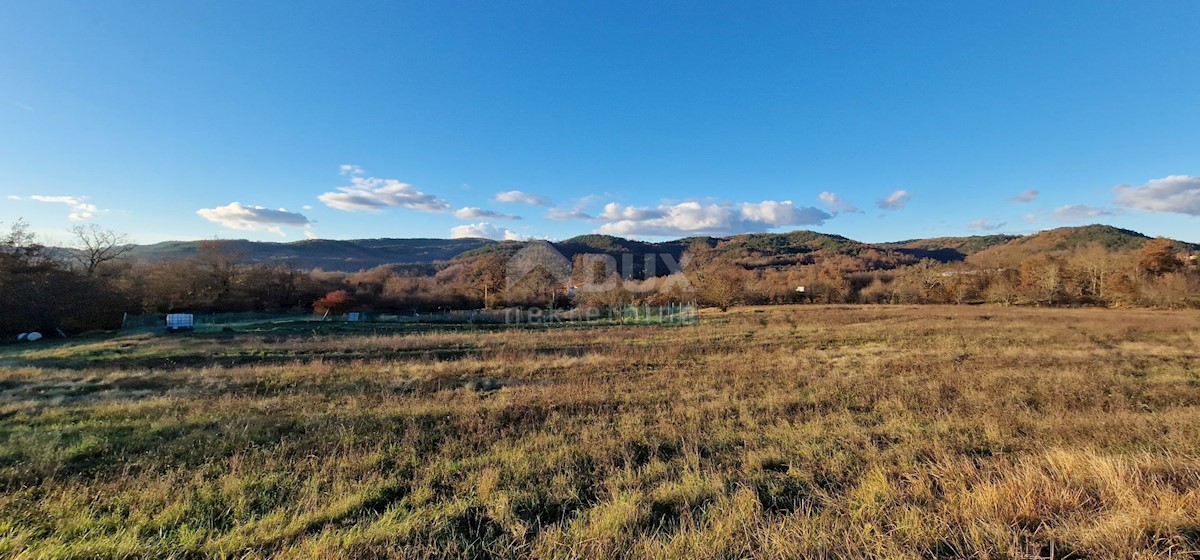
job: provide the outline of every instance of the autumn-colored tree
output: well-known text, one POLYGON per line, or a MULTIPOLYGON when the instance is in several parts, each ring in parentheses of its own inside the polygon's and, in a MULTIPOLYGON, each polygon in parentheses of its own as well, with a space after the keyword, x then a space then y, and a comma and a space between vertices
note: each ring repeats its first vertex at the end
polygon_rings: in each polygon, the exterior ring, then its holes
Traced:
POLYGON ((746 294, 746 286, 751 278, 745 269, 720 256, 711 246, 702 242, 694 242, 684 254, 682 262, 687 281, 695 290, 699 300, 705 304, 715 306, 724 311, 743 300, 746 294))
POLYGON ((368 294, 372 296, 379 296, 390 279, 396 276, 396 271, 394 266, 390 265, 381 265, 365 270, 361 270, 346 277, 346 283, 355 287, 355 294, 368 294))
POLYGON ((1075 251, 1068 258, 1069 267, 1074 271, 1078 281, 1079 296, 1106 302, 1105 286, 1109 283, 1111 276, 1118 270, 1118 259, 1111 250, 1100 244, 1091 244, 1075 251))
POLYGON ((899 269, 895 275, 891 284, 892 292, 892 303, 928 303, 940 295, 935 293, 938 288, 937 278, 939 274, 933 261, 926 259, 915 264, 899 269))
POLYGON ((485 309, 492 308, 496 296, 504 287, 506 276, 506 269, 507 259, 501 253, 490 253, 482 256, 473 263, 467 275, 466 280, 470 290, 474 290, 481 298, 485 309))
POLYGON ((1043 254, 1039 254, 1024 260, 1021 265, 1019 274, 1022 291, 1030 301, 1040 304, 1053 304, 1061 301, 1063 293, 1064 277, 1064 266, 1060 259, 1043 254))
POLYGON ((618 287, 621 277, 615 260, 611 255, 596 253, 581 253, 575 255, 572 260, 571 275, 571 283, 578 288, 588 291, 604 291, 618 287))
POLYGON ((962 271, 958 270, 949 276, 944 276, 942 283, 947 301, 957 304, 961 304, 979 300, 986 289, 986 278, 974 270, 962 271))
MULTIPOLYGON (((634 296, 626 287, 617 268, 617 264, 614 258, 606 254, 584 254, 580 253, 573 258, 571 283, 575 286, 577 303, 586 307, 618 307, 630 304, 634 296)), ((653 291, 657 282, 649 281, 633 281, 634 286, 647 292, 653 291)))
POLYGON ((346 290, 337 290, 327 294, 313 303, 313 308, 315 312, 323 314, 331 313, 335 314, 345 312, 352 308, 355 304, 354 300, 346 290))
POLYGON ((1187 306, 1198 293, 1197 279, 1193 276, 1183 272, 1169 272, 1158 276, 1148 278, 1143 285, 1142 291, 1145 304, 1152 305, 1156 307, 1178 308, 1187 306))
POLYGON ((691 243, 682 255, 681 264, 685 273, 692 273, 707 268, 715 262, 718 256, 716 251, 709 244, 699 241, 691 243))
POLYGON ((846 272, 838 265, 841 264, 830 259, 826 259, 818 268, 817 283, 818 297, 822 298, 825 303, 840 303, 846 301, 850 291, 850 285, 846 277, 846 272))
POLYGON ((560 277, 543 267, 537 267, 524 274, 512 285, 507 286, 506 299, 518 304, 531 306, 554 307, 566 292, 566 287, 560 277))
POLYGON ((1008 269, 996 271, 987 276, 988 282, 982 294, 986 302, 1004 305, 1010 305, 1016 303, 1019 297, 1019 279, 1015 271, 1008 269))
POLYGON ((858 292, 858 300, 863 303, 882 304, 890 303, 892 299, 892 291, 889 283, 884 281, 880 276, 877 275, 872 278, 871 283, 858 292))
POLYGON ((744 268, 731 264, 713 263, 688 279, 696 285, 704 302, 726 311, 732 306, 742 301, 746 294, 744 288, 748 275, 744 268))
POLYGON ((1183 263, 1176 254, 1174 244, 1170 239, 1159 237, 1148 241, 1135 254, 1139 269, 1147 273, 1157 276, 1179 270, 1183 267, 1183 263))
POLYGON ((1131 270, 1112 274, 1106 279, 1104 291, 1106 300, 1111 304, 1121 307, 1130 307, 1139 304, 1139 285, 1135 271, 1131 270))
POLYGON ((798 285, 789 281, 788 274, 768 268, 755 271, 755 277, 751 290, 757 293, 758 299, 764 303, 777 304, 794 302, 796 295, 795 289, 798 285))

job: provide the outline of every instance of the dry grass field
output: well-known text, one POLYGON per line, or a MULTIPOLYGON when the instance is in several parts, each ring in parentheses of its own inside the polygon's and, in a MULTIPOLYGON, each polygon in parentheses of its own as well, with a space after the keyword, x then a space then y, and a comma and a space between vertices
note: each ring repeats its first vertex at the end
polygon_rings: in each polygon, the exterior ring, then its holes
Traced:
POLYGON ((974 307, 801 306, 712 312, 699 326, 379 331, 276 330, 173 337, 136 336, 0 348, 0 556, 11 558, 428 558, 496 557, 501 558, 1185 558, 1200 551, 1200 314, 1192 312, 974 307))

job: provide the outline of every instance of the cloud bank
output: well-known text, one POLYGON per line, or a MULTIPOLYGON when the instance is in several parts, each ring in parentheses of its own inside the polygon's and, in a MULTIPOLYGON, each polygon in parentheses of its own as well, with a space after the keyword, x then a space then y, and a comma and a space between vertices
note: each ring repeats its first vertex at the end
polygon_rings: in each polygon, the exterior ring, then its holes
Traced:
POLYGON ((497 202, 523 204, 534 206, 549 206, 551 200, 544 196, 538 195, 517 190, 498 193, 494 196, 497 202))
POLYGON ((984 218, 980 218, 967 224, 967 229, 982 231, 991 231, 996 230, 1006 225, 1007 222, 1002 222, 993 224, 988 220, 984 218))
POLYGON ((903 209, 907 204, 912 195, 906 190, 897 190, 886 197, 878 201, 877 205, 880 209, 893 211, 903 209))
POLYGON ((761 231, 778 227, 804 225, 820 225, 834 216, 819 209, 811 207, 797 207, 790 201, 764 201, 759 203, 717 204, 689 201, 671 205, 660 205, 654 208, 634 207, 623 207, 614 203, 606 206, 600 219, 609 220, 597 229, 598 233, 617 235, 669 236, 686 235, 725 235, 761 231))
POLYGON ((545 218, 556 221, 580 220, 585 221, 595 221, 596 217, 577 209, 572 209, 550 208, 545 215, 545 218))
POLYGON ((845 213, 856 213, 861 212, 855 206, 836 194, 831 192, 821 192, 818 196, 818 200, 827 206, 834 215, 845 213))
POLYGON ((317 198, 328 207, 349 212, 362 211, 376 212, 389 208, 404 208, 430 212, 447 212, 453 207, 446 201, 435 196, 422 192, 411 185, 394 179, 367 177, 360 166, 345 164, 340 166, 341 174, 349 176, 352 185, 339 187, 336 192, 326 192, 317 198))
POLYGON ((1039 191, 1035 189, 1029 189, 1010 198, 1009 201, 1016 203, 1028 203, 1034 201, 1039 195, 1039 191))
POLYGON ((1103 216, 1115 215, 1115 212, 1102 208, 1085 205, 1066 205, 1056 209, 1049 215, 1052 219, 1063 222, 1075 222, 1088 220, 1103 216))
POLYGON ((290 212, 285 209, 271 209, 259 206, 251 206, 243 205, 238 202, 234 202, 227 205, 214 208, 197 210, 197 214, 209 221, 230 229, 249 231, 265 231, 275 233, 281 236, 287 236, 280 226, 295 227, 308 227, 313 224, 307 217, 299 213, 290 212))
MULTIPOLYGON (((87 197, 83 196, 59 196, 33 195, 28 197, 31 200, 46 203, 63 204, 69 207, 71 211, 68 215, 68 219, 72 221, 84 221, 92 219, 101 211, 93 204, 86 202, 87 197)), ((20 197, 10 196, 13 200, 20 200, 20 197)))
POLYGON ((526 240, 527 237, 507 229, 486 222, 456 226, 451 229, 451 239, 468 238, 480 238, 498 240, 508 240, 517 241, 526 240))
POLYGON ((522 220, 521 216, 510 214, 501 213, 476 207, 464 207, 454 211, 454 217, 465 220, 486 218, 512 220, 522 220))
POLYGON ((1154 212, 1181 213, 1191 216, 1200 216, 1200 177, 1184 175, 1173 175, 1160 179, 1152 180, 1140 187, 1133 187, 1129 185, 1120 185, 1112 189, 1116 195, 1115 203, 1120 206, 1154 212))
POLYGON ((606 221, 619 221, 624 220, 643 221, 661 218, 665 215, 660 209, 640 208, 631 206, 623 207, 617 203, 613 202, 605 205, 602 213, 600 214, 599 219, 606 221))

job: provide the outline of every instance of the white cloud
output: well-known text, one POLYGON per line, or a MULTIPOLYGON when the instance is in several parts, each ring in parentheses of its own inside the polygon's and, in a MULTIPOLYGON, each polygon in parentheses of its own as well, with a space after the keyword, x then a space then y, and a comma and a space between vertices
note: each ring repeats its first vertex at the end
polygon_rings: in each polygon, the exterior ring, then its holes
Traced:
POLYGON ((834 215, 842 213, 855 213, 860 212, 855 206, 836 194, 831 192, 821 192, 818 196, 818 200, 825 204, 834 215))
MULTIPOLYGON (((602 196, 601 195, 589 194, 576 199, 573 207, 567 208, 550 208, 544 216, 548 219, 558 221, 578 220, 579 221, 602 221, 610 219, 620 219, 618 218, 609 218, 602 215, 598 217, 587 212, 584 210, 602 196)), ((606 213, 610 207, 619 208, 616 203, 611 203, 605 206, 606 213)), ((609 196, 607 193, 603 196, 609 196)))
POLYGON ((524 204, 535 206, 548 206, 550 203, 550 199, 544 196, 524 192, 516 190, 497 193, 494 199, 499 202, 524 204))
POLYGON ((313 209, 313 205, 309 205, 305 204, 307 205, 303 205, 302 209, 305 210, 311 210, 313 209))
POLYGON ((498 240, 509 240, 518 241, 527 239, 527 237, 502 227, 496 226, 487 222, 481 222, 479 223, 456 226, 451 229, 451 238, 455 239, 462 238, 480 238, 498 240))
POLYGON ((21 197, 16 195, 8 195, 7 198, 11 200, 21 200, 21 197))
POLYGON ((454 212, 455 217, 461 219, 476 219, 485 218, 515 220, 522 220, 521 216, 510 214, 501 213, 475 207, 463 207, 454 212))
POLYGON ((967 228, 972 230, 989 231, 996 230, 1005 226, 1007 222, 1002 222, 993 224, 988 220, 984 218, 980 218, 967 224, 967 228))
POLYGON ((671 205, 661 205, 653 209, 639 208, 631 210, 618 207, 606 208, 606 213, 623 218, 605 223, 596 232, 606 234, 659 236, 711 234, 715 236, 766 230, 777 227, 801 225, 818 225, 831 218, 830 214, 813 207, 795 207, 791 201, 764 201, 760 203, 724 204, 703 204, 694 200, 671 205), (627 213, 634 217, 624 218, 627 213))
POLYGON ((1200 216, 1200 177, 1184 175, 1173 175, 1160 179, 1152 180, 1142 187, 1133 187, 1129 185, 1119 185, 1112 190, 1116 193, 1115 203, 1121 206, 1155 212, 1179 213, 1194 216, 1200 216))
POLYGON ((764 201, 759 203, 741 203, 741 217, 750 223, 760 223, 772 226, 779 226, 818 223, 830 218, 829 214, 815 208, 796 208, 791 201, 764 201))
POLYGON ((444 212, 453 208, 448 202, 437 197, 420 191, 413 186, 394 179, 386 179, 363 176, 363 169, 354 165, 340 165, 341 173, 350 177, 351 186, 338 187, 338 192, 328 192, 318 196, 318 200, 332 208, 345 211, 378 211, 388 208, 405 208, 431 212, 444 212))
POLYGON ((624 207, 614 202, 605 205, 602 213, 600 214, 599 219, 607 221, 616 221, 625 220, 642 221, 660 218, 665 215, 661 210, 641 207, 625 206, 624 207))
POLYGON ((85 221, 94 218, 99 212, 98 208, 93 204, 86 202, 87 197, 79 196, 57 196, 31 195, 29 199, 41 202, 63 204, 69 206, 71 210, 67 217, 72 221, 85 221))
POLYGON ((556 221, 580 220, 585 221, 595 221, 596 217, 580 210, 572 210, 557 208, 551 208, 546 213, 545 218, 556 221))
POLYGON ((575 209, 581 209, 590 205, 604 198, 611 198, 613 194, 606 192, 602 194, 588 194, 578 198, 575 205, 575 209))
POLYGON ((912 195, 906 190, 897 190, 878 202, 877 206, 882 209, 887 210, 899 210, 905 207, 912 195))
POLYGON ((1065 222, 1075 222, 1088 220, 1103 216, 1113 215, 1116 213, 1106 209, 1085 205, 1066 205, 1056 209, 1051 213, 1050 217, 1055 220, 1065 222))
POLYGON ((1039 195, 1039 191, 1035 189, 1029 189, 1010 198, 1009 200, 1016 203, 1028 203, 1034 201, 1039 195))
POLYGON ((252 231, 266 231, 275 233, 282 236, 286 235, 280 226, 297 227, 309 227, 312 223, 306 216, 283 209, 276 210, 258 206, 247 206, 234 201, 228 205, 214 208, 197 210, 197 214, 209 221, 216 223, 230 229, 252 231))
POLYGON ((57 196, 33 195, 28 198, 38 201, 49 203, 60 203, 74 206, 82 203, 82 201, 87 197, 65 196, 57 196))

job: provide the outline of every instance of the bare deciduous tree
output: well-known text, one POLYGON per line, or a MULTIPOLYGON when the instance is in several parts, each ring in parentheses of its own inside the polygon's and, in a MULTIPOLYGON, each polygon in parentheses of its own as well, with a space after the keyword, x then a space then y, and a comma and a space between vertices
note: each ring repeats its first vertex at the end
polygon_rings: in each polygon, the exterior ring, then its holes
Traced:
POLYGON ((95 224, 73 226, 71 231, 76 237, 76 253, 72 256, 88 276, 92 276, 100 265, 118 258, 132 250, 134 246, 130 244, 127 235, 111 230, 106 230, 95 224))
POLYGON ((1079 277, 1079 282, 1082 293, 1078 295, 1091 297, 1101 301, 1107 300, 1106 287, 1111 281, 1111 276, 1120 269, 1122 258, 1101 244, 1094 243, 1075 250, 1069 257, 1069 263, 1079 277))
POLYGON ((51 260, 43 245, 38 243, 36 235, 32 232, 28 223, 23 219, 19 219, 11 224, 9 232, 0 236, 0 263, 6 267, 21 266, 36 266, 48 264, 51 260))
POLYGON ((745 270, 736 265, 720 263, 716 263, 693 274, 698 277, 697 281, 703 301, 720 308, 723 312, 728 310, 731 306, 738 304, 746 296, 745 285, 748 279, 748 275, 745 270))
POLYGON ((492 253, 483 256, 476 261, 467 273, 467 279, 470 286, 481 294, 485 310, 491 308, 495 295, 504 288, 507 261, 504 256, 498 253, 492 253))
POLYGON ((228 305, 233 298, 236 282, 247 254, 237 249, 231 242, 213 239, 200 242, 192 261, 198 270, 200 285, 199 291, 210 304, 228 305))

